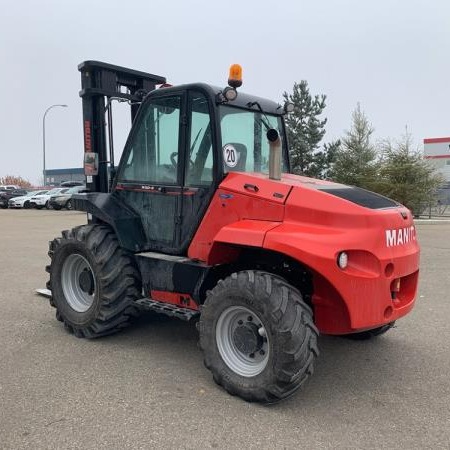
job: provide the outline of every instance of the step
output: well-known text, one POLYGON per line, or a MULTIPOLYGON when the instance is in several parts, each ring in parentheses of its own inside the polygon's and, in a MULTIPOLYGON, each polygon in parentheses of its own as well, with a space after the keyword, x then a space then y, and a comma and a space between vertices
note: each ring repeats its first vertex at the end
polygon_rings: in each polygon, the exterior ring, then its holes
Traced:
POLYGON ((137 304, 144 309, 169 316, 178 318, 185 321, 188 321, 200 315, 200 312, 191 309, 179 307, 179 306, 150 299, 151 298, 143 298, 136 301, 137 304))

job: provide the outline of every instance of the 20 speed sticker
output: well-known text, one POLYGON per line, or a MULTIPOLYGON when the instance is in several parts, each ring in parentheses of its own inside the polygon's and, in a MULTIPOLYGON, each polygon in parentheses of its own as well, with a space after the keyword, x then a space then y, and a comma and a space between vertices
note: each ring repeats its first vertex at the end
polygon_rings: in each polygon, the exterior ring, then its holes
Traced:
POLYGON ((237 165, 239 160, 240 154, 232 144, 226 144, 223 148, 223 156, 226 166, 233 168, 237 165))

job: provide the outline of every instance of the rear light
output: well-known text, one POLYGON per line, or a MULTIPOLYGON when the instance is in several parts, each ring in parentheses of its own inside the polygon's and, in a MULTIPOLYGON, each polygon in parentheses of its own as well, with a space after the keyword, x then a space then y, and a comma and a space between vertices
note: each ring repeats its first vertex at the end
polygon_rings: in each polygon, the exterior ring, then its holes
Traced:
POLYGON ((401 280, 400 278, 393 280, 391 290, 394 292, 399 292, 400 290, 401 280))
POLYGON ((346 252, 341 252, 338 257, 337 264, 338 262, 338 266, 342 269, 344 269, 347 267, 348 263, 348 256, 346 252))
POLYGON ((397 294, 400 292, 401 280, 400 278, 396 278, 398 279, 394 279, 391 284, 391 296, 392 300, 396 300, 397 298, 397 294))
POLYGON ((346 250, 338 253, 335 260, 338 267, 346 273, 350 275, 367 278, 376 278, 380 276, 381 272, 381 264, 377 257, 371 253, 363 250, 346 250))

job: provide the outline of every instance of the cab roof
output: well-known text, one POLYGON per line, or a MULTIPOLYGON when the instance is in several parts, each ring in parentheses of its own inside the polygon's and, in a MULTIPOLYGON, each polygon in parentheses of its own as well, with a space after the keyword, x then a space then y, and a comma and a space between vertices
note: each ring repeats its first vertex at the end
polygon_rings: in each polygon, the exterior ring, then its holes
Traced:
POLYGON ((180 85, 160 88, 150 92, 149 96, 153 97, 156 96, 163 95, 169 92, 177 93, 181 91, 192 90, 201 91, 211 98, 217 105, 221 104, 241 108, 255 111, 259 111, 258 107, 255 103, 259 104, 265 113, 282 116, 284 113, 284 108, 279 104, 268 99, 244 93, 239 89, 237 89, 238 94, 235 100, 222 103, 222 102, 216 100, 217 95, 225 89, 225 87, 220 87, 204 83, 192 83, 180 85))

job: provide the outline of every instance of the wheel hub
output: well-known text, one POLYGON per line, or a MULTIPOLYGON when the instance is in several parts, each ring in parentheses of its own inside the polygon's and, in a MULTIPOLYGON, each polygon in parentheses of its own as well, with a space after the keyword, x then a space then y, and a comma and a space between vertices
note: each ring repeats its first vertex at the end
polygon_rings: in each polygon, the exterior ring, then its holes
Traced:
POLYGON ((87 259, 80 254, 74 253, 67 256, 63 263, 61 271, 61 283, 63 292, 66 300, 70 307, 77 312, 82 313, 88 311, 94 303, 96 288, 96 282, 92 268, 87 259))
POLYGON ((255 323, 251 322, 246 322, 235 329, 233 333, 233 342, 237 349, 243 353, 249 355, 253 354, 261 349, 263 345, 264 341, 262 336, 258 332, 258 327, 255 323))
POLYGON ((225 364, 238 375, 246 377, 254 377, 261 373, 267 365, 270 357, 270 346, 268 333, 260 317, 255 312, 241 305, 234 305, 224 310, 221 314, 217 321, 216 328, 216 342, 218 350, 225 364))
POLYGON ((91 271, 87 268, 85 268, 81 273, 79 277, 79 285, 83 292, 88 293, 86 294, 92 295, 94 291, 94 279, 91 271))

